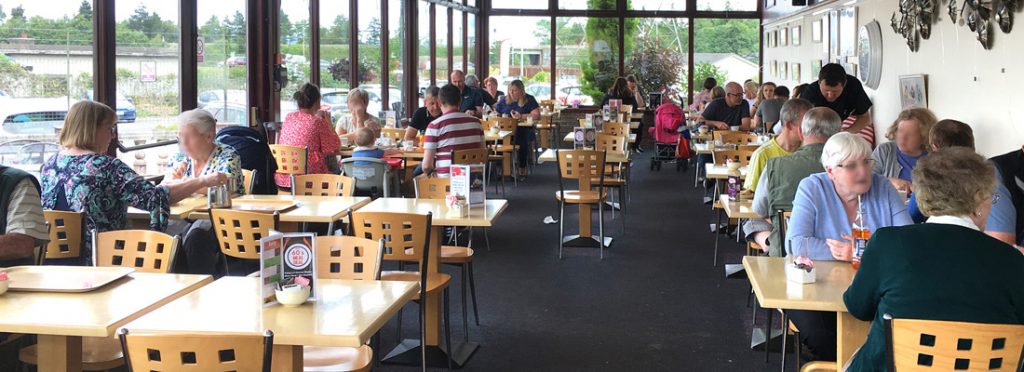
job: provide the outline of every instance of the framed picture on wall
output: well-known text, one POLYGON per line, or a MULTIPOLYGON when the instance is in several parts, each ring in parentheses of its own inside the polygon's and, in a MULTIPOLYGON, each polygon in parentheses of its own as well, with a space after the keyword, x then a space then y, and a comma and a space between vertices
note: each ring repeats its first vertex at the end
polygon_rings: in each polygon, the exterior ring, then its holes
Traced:
POLYGON ((840 55, 840 38, 839 15, 838 11, 833 10, 828 13, 829 21, 829 36, 828 51, 829 59, 831 62, 835 58, 840 55))
POLYGON ((779 76, 780 76, 782 80, 787 80, 790 78, 788 77, 789 63, 787 62, 783 62, 781 67, 779 76))
POLYGON ((771 76, 778 76, 778 66, 777 61, 773 60, 770 63, 770 68, 771 76))
POLYGON ((902 109, 914 108, 916 107, 927 108, 927 91, 926 80, 927 76, 923 74, 915 74, 913 75, 903 75, 899 77, 900 100, 901 100, 902 109))
POLYGON ((783 27, 785 28, 781 28, 779 41, 781 46, 788 46, 788 40, 789 28, 783 27))
POLYGON ((818 21, 812 21, 811 28, 811 41, 814 43, 820 43, 822 40, 822 23, 819 19, 818 21))
POLYGON ((792 80, 799 82, 801 81, 801 67, 800 63, 793 63, 792 66, 792 72, 791 76, 792 80))
POLYGON ((840 28, 839 34, 840 36, 840 48, 839 55, 844 57, 857 55, 856 51, 858 30, 857 23, 857 7, 848 7, 841 9, 839 18, 840 28))
POLYGON ((828 14, 826 14, 821 18, 822 25, 821 29, 822 35, 822 43, 821 41, 822 49, 821 51, 823 56, 828 56, 830 51, 830 19, 828 14))
POLYGON ((811 80, 814 81, 818 80, 819 73, 822 66, 822 62, 820 59, 816 59, 811 61, 810 70, 809 72, 811 80))
POLYGON ((801 43, 801 26, 795 26, 791 28, 792 44, 794 46, 799 46, 801 43))

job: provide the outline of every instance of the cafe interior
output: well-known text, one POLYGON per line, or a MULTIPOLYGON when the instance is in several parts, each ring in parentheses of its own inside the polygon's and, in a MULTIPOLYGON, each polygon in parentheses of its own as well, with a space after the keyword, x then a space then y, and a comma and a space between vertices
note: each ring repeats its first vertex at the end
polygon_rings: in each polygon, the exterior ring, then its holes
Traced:
POLYGON ((1013 25, 1024 3, 1016 0, 0 0, 0 371, 620 371, 953 371, 1021 371, 1024 365, 1024 137, 1020 66, 1024 37, 1013 25))

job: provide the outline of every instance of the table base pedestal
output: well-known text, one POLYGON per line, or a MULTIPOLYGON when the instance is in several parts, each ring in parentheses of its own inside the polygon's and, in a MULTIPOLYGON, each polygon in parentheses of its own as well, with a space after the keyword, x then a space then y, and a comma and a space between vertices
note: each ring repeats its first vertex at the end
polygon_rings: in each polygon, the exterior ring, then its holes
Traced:
MULTIPOLYGON (((428 346, 426 351, 427 367, 434 368, 448 368, 448 358, 451 358, 452 362, 454 368, 461 368, 467 363, 469 359, 479 346, 479 344, 471 342, 452 342, 453 352, 449 353, 443 346, 428 346)), ((411 365, 420 366, 422 361, 422 356, 420 346, 420 341, 417 339, 405 339, 383 358, 382 362, 388 364, 411 365)))
POLYGON ((725 274, 726 278, 746 278, 745 270, 742 264, 725 264, 725 274))
MULTIPOLYGON (((571 247, 596 248, 600 248, 600 236, 597 235, 593 235, 589 237, 577 235, 571 235, 563 237, 563 247, 571 247)), ((604 237, 604 244, 605 248, 610 247, 613 239, 610 237, 604 237)))

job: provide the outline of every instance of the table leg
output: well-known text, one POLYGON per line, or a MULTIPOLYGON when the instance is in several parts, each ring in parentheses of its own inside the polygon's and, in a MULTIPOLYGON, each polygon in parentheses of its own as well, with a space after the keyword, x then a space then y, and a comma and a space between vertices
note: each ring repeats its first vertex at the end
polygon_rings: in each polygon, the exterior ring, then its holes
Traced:
POLYGON ((512 175, 511 157, 513 152, 508 151, 503 153, 502 162, 503 173, 501 174, 505 177, 511 177, 512 175))
POLYGON ((579 214, 578 218, 579 226, 579 235, 582 237, 587 237, 592 236, 591 206, 588 204, 579 204, 579 214))
POLYGON ((859 349, 864 344, 872 322, 860 321, 847 312, 839 312, 837 315, 837 366, 841 369, 848 363, 855 351, 859 349))
POLYGON ((299 345, 273 345, 272 370, 276 372, 300 372, 304 370, 303 361, 303 346, 299 345))
POLYGON ((82 369, 82 338, 77 336, 43 335, 38 335, 38 372, 61 372, 65 371, 72 372, 80 372, 82 369))

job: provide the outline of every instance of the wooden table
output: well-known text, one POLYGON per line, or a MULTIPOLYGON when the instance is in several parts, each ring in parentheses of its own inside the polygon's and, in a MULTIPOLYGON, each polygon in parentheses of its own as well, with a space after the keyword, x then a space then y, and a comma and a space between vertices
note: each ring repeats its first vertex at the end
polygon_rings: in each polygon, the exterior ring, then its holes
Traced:
MULTIPOLYGON (((721 218, 724 213, 729 220, 733 219, 740 220, 744 219, 765 218, 753 210, 752 199, 730 200, 728 195, 718 195, 719 204, 723 207, 716 211, 716 226, 721 226, 721 218)), ((741 264, 725 264, 725 274, 727 278, 731 277, 744 269, 741 264)), ((713 265, 717 267, 717 262, 720 238, 721 234, 718 234, 715 230, 715 240, 713 265)), ((738 227, 741 221, 737 221, 738 227)), ((741 238, 737 236, 737 242, 741 238)))
MULTIPOLYGON (((276 200, 295 201, 299 206, 280 214, 280 221, 284 223, 327 223, 333 229, 333 222, 341 220, 347 216, 349 211, 354 210, 370 202, 370 197, 333 197, 311 196, 273 195, 244 195, 233 198, 232 202, 243 202, 247 200, 276 200)), ((209 213, 205 210, 206 204, 205 200, 201 203, 182 205, 176 204, 172 209, 181 208, 177 214, 172 213, 172 218, 194 220, 209 219, 209 213), (187 208, 188 212, 182 212, 187 208)), ((149 212, 129 209, 129 218, 136 220, 144 219, 148 220, 149 212)))
POLYGON ((871 322, 862 321, 849 314, 843 300, 843 295, 851 283, 856 272, 848 262, 836 261, 815 261, 816 283, 808 284, 793 283, 786 280, 784 271, 785 259, 776 257, 760 257, 748 256, 743 258, 743 264, 758 301, 762 307, 772 309, 822 311, 837 312, 837 364, 840 368, 846 364, 854 353, 865 342, 871 322))
MULTIPOLYGON (((432 225, 430 247, 431 257, 427 269, 431 273, 441 273, 439 264, 441 240, 443 236, 444 227, 491 227, 496 219, 508 208, 508 201, 500 199, 487 199, 485 206, 471 206, 469 217, 457 217, 449 215, 444 200, 437 199, 379 198, 361 208, 358 212, 384 212, 422 214, 432 213, 432 225)), ((449 352, 439 349, 440 340, 441 292, 427 295, 425 323, 427 330, 426 338, 427 346, 434 350, 428 350, 428 365, 447 366, 447 357, 451 357, 458 366, 463 366, 479 345, 475 343, 462 343, 453 341, 452 347, 454 351, 449 352)), ((387 354, 387 359, 404 364, 420 364, 419 340, 403 340, 399 346, 387 354)))
MULTIPOLYGON (((179 219, 177 220, 187 219, 188 215, 196 209, 207 206, 207 196, 196 194, 196 195, 186 198, 170 206, 169 219, 179 219)), ((150 212, 133 207, 129 207, 127 212, 130 219, 143 219, 148 221, 150 217, 150 212)))
MULTIPOLYGON (((729 177, 729 173, 728 169, 726 165, 717 165, 712 163, 708 163, 704 165, 706 168, 705 177, 709 179, 726 179, 729 177)), ((748 166, 741 166, 739 170, 740 172, 740 178, 743 179, 747 176, 748 166)))
MULTIPOLYGON (((570 132, 563 137, 563 141, 571 143, 574 142, 574 133, 570 132)), ((631 143, 635 143, 636 139, 636 133, 631 133, 629 136, 628 142, 631 143)))
MULTIPOLYGON (((631 158, 628 152, 614 152, 606 154, 606 163, 625 163, 630 162, 631 158)), ((555 149, 547 149, 538 157, 538 161, 542 162, 546 162, 550 161, 552 162, 557 161, 555 149)), ((573 151, 570 149, 564 149, 563 151, 573 151)))
POLYGON ((273 369, 277 371, 303 371, 303 346, 346 347, 358 347, 364 344, 418 292, 418 283, 395 281, 366 281, 323 279, 317 281, 318 300, 291 309, 278 305, 261 307, 259 278, 239 277, 224 277, 211 284, 170 303, 126 325, 133 332, 170 332, 193 333, 261 334, 268 329, 274 333, 274 346, 273 369))
MULTIPOLYGON (((0 332, 38 334, 38 370, 42 372, 57 371, 82 371, 82 337, 113 337, 118 329, 127 323, 212 281, 209 275, 190 275, 133 273, 108 285, 89 292, 78 293, 24 292, 9 291, 0 298, 0 332)), ((83 270, 92 269, 83 266, 83 270)))
MULTIPOLYGON (((635 130, 640 128, 641 123, 639 122, 635 122, 635 121, 629 123, 629 127, 631 130, 635 130)), ((581 127, 585 125, 587 119, 583 118, 579 118, 581 119, 578 119, 581 127)))

